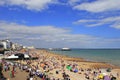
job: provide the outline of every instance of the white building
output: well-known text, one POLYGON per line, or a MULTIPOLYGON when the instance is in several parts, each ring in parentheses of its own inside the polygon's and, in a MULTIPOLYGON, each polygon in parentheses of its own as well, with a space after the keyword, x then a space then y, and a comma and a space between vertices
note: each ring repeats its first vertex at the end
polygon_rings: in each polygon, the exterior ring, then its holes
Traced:
POLYGON ((26 48, 31 49, 35 49, 35 47, 33 46, 29 46, 26 48))
POLYGON ((4 49, 6 49, 10 48, 10 41, 6 39, 7 40, 0 40, 0 45, 2 45, 4 49))

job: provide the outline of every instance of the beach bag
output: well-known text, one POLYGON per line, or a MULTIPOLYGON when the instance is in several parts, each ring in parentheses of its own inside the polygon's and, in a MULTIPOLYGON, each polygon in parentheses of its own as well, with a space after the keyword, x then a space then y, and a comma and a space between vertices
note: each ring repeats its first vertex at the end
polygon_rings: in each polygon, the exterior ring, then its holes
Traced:
POLYGON ((26 80, 29 80, 29 78, 28 76, 26 80))
POLYGON ((112 77, 111 80, 116 80, 116 77, 112 77))
POLYGON ((58 70, 57 72, 56 70, 56 74, 59 74, 58 70))
POLYGON ((42 78, 43 78, 43 74, 39 74, 39 77, 42 78))
POLYGON ((111 72, 111 69, 109 68, 105 71, 110 72, 111 72))

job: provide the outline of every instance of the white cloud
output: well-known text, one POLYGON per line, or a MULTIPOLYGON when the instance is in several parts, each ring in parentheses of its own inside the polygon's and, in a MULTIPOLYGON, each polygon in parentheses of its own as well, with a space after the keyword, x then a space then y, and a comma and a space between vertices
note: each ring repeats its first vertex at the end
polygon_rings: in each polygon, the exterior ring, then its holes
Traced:
POLYGON ((117 28, 115 29, 120 29, 120 16, 115 16, 117 17, 109 17, 101 19, 91 19, 89 20, 87 19, 75 21, 74 24, 83 24, 89 27, 94 27, 103 25, 108 24, 109 25, 110 23, 110 27, 117 28))
POLYGON ((81 10, 85 10, 91 12, 102 12, 107 11, 120 10, 119 4, 120 6, 120 0, 95 0, 97 1, 84 3, 74 6, 74 9, 81 10))
POLYGON ((23 34, 21 33, 26 34, 46 34, 44 35, 50 34, 48 35, 59 34, 69 32, 69 30, 62 29, 60 28, 56 28, 53 26, 30 26, 32 27, 29 26, 21 25, 14 23, 10 23, 2 21, 0 23, 1 28, 0 26, 0 30, 1 29, 7 32, 12 33, 10 32, 15 33, 19 34, 17 33, 23 34))
POLYGON ((57 2, 57 0, 0 0, 0 5, 4 5, 13 6, 18 6, 23 7, 29 10, 41 11, 42 10, 48 7, 49 4, 52 4, 57 2))
POLYGON ((5 1, 4 0, 0 0, 0 5, 4 5, 5 3, 5 1))
POLYGON ((8 38, 12 40, 13 41, 17 42, 24 45, 33 45, 37 47, 72 47, 76 48, 75 47, 87 48, 91 47, 89 48, 95 47, 93 48, 98 47, 103 47, 107 46, 114 43, 118 45, 119 43, 120 45, 120 39, 107 39, 99 37, 91 36, 92 35, 76 34, 71 34, 71 31, 63 28, 59 28, 52 26, 31 26, 21 25, 14 23, 10 23, 2 21, 0 21, 0 39, 4 39, 8 38))
POLYGON ((58 28, 53 26, 31 26, 21 25, 14 23, 10 23, 2 21, 0 21, 0 36, 4 36, 2 35, 6 36, 6 39, 8 37, 13 39, 14 38, 18 37, 18 36, 22 38, 20 39, 26 39, 24 38, 28 39, 26 38, 31 39, 39 39, 46 40, 46 39, 50 40, 53 38, 51 37, 55 37, 53 39, 61 34, 65 34, 71 31, 67 29, 58 28), (46 37, 48 38, 45 38, 46 37))
POLYGON ((120 22, 116 23, 110 26, 117 29, 120 29, 120 22))
POLYGON ((70 5, 74 5, 78 2, 80 2, 80 0, 68 0, 68 2, 70 5))

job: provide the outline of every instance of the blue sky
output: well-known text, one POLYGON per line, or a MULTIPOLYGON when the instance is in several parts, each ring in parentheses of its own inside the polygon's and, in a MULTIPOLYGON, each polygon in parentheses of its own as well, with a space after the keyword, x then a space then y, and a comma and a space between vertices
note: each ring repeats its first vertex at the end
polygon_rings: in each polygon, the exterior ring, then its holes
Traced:
POLYGON ((120 48, 120 9, 119 4, 120 6, 120 1, 118 0, 0 0, 0 39, 5 39, 7 38, 14 42, 17 42, 26 46, 30 46, 32 45, 36 47, 45 48, 51 48, 49 47, 58 48, 64 47, 77 48, 120 48))

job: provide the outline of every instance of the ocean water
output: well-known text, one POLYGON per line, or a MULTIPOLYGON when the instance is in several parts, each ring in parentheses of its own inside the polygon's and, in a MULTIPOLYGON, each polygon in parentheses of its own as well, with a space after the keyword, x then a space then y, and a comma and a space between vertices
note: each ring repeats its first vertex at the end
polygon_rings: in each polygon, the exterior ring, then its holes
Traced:
POLYGON ((51 51, 57 54, 60 54, 69 56, 74 57, 83 58, 89 61, 104 62, 118 66, 120 66, 120 49, 73 49, 70 51, 51 51))

